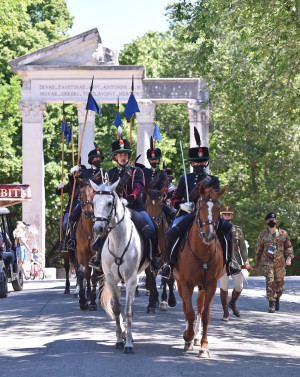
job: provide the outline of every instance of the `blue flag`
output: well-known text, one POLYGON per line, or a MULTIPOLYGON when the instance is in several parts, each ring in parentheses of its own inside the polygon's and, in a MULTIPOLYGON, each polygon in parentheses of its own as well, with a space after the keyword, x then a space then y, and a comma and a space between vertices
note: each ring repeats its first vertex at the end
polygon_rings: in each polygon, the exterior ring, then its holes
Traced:
POLYGON ((118 127, 122 125, 122 123, 119 111, 118 110, 113 124, 118 128, 118 127))
POLYGON ((68 135, 67 136, 67 144, 69 147, 69 144, 72 140, 72 124, 71 124, 68 135))
POLYGON ((68 127, 66 120, 62 120, 61 129, 62 133, 63 131, 64 133, 65 138, 67 138, 69 132, 68 127))
POLYGON ((155 128, 154 126, 153 138, 155 138, 159 144, 159 142, 160 142, 162 138, 157 124, 154 121, 155 128))
POLYGON ((96 101, 92 95, 93 94, 89 93, 88 101, 86 109, 89 110, 91 110, 99 114, 100 117, 101 115, 100 108, 96 101))
POLYGON ((124 115, 125 115, 128 121, 129 121, 132 115, 137 112, 140 112, 137 102, 133 94, 132 92, 127 103, 126 107, 124 111, 124 115))

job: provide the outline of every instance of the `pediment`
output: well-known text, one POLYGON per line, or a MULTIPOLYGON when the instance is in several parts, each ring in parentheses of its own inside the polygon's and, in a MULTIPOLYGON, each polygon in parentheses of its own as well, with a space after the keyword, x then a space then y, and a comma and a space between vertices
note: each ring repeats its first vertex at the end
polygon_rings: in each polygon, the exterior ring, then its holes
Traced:
POLYGON ((12 69, 22 69, 22 67, 35 66, 55 67, 70 66, 76 67, 81 66, 117 65, 119 64, 117 58, 117 51, 102 46, 101 38, 98 29, 96 28, 91 30, 38 50, 15 59, 8 62, 12 69))

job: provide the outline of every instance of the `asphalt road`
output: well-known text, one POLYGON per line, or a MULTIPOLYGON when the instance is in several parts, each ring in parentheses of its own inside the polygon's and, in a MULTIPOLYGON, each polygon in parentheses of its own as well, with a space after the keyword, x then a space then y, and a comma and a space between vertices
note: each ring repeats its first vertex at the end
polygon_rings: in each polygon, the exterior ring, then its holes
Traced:
MULTIPOLYGON (((221 321, 222 313, 218 289, 213 301, 209 329, 210 360, 197 358, 199 347, 188 353, 184 352, 182 335, 185 328, 185 322, 179 297, 177 306, 165 312, 158 310, 155 315, 146 314, 147 299, 144 288, 140 288, 140 296, 134 301, 134 313, 133 330, 135 355, 127 355, 114 348, 115 338, 115 322, 109 319, 100 306, 97 312, 84 312, 79 309, 78 300, 71 295, 67 296, 63 294, 64 280, 40 281, 25 281, 23 292, 13 292, 10 284, 8 297, 0 300, 0 377, 38 377, 59 377, 130 376, 134 377, 161 376, 235 376, 254 377, 265 376, 300 376, 300 277, 286 277, 285 294, 282 297, 280 311, 274 314, 267 313, 268 304, 265 298, 265 285, 263 277, 250 277, 238 302, 242 317, 236 319, 231 312, 230 320, 227 324, 221 321)), ((121 293, 123 304, 125 293, 121 293)))

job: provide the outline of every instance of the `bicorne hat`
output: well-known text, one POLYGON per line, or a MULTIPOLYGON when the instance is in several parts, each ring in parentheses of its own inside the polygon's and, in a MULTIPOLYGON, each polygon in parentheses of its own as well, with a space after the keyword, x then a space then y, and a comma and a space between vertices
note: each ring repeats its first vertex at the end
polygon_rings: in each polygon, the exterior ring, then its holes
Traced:
POLYGON ((196 127, 194 127, 194 134, 196 142, 196 144, 199 146, 195 147, 189 148, 188 153, 188 161, 194 162, 208 161, 209 159, 209 151, 207 147, 201 147, 201 141, 199 133, 196 127))
POLYGON ((151 161, 151 160, 160 159, 161 159, 162 156, 160 148, 154 148, 153 142, 153 138, 151 135, 150 142, 150 149, 147 150, 147 159, 151 161))
POLYGON ((88 154, 88 162, 91 166, 93 158, 97 157, 101 157, 103 162, 104 158, 104 156, 102 151, 94 141, 94 143, 95 149, 91 150, 88 154))

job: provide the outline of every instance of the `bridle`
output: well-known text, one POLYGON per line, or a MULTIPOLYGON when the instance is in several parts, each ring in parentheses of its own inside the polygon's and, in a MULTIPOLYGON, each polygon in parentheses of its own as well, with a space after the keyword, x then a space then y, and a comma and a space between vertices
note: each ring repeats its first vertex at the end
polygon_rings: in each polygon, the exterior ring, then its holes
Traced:
POLYGON ((107 218, 103 217, 99 217, 93 216, 93 220, 94 224, 96 221, 102 221, 106 222, 106 224, 103 231, 106 236, 109 233, 120 224, 123 220, 125 216, 125 209, 123 204, 123 207, 124 211, 121 220, 117 222, 118 223, 113 226, 109 226, 111 220, 113 216, 113 211, 116 216, 116 202, 114 193, 111 191, 96 191, 95 190, 94 195, 109 195, 113 197, 113 202, 111 210, 107 218))
POLYGON ((207 220, 204 222, 203 223, 200 219, 199 213, 200 215, 200 210, 202 209, 200 201, 215 203, 220 203, 219 199, 215 199, 200 197, 198 200, 199 205, 197 209, 196 216, 196 221, 200 237, 202 237, 201 235, 201 231, 204 225, 212 225, 214 228, 214 233, 215 233, 219 223, 219 219, 217 223, 216 223, 212 220, 207 220))
MULTIPOLYGON (((79 200, 80 198, 81 209, 84 214, 85 218, 88 219, 92 218, 94 214, 94 212, 93 210, 91 211, 84 210, 84 207, 89 204, 91 204, 93 209, 93 201, 91 200, 87 200, 84 202, 81 197, 81 193, 80 191, 79 200)), ((83 184, 81 188, 85 186, 91 186, 89 182, 87 182, 83 184)))
MULTIPOLYGON (((163 219, 163 210, 161 205, 161 211, 159 215, 160 216, 153 216, 149 215, 154 221, 156 224, 158 228, 159 228, 163 219)), ((162 200, 163 198, 164 197, 160 196, 155 199, 151 199, 149 195, 148 194, 147 199, 151 201, 153 205, 155 205, 155 201, 158 200, 162 200)))

